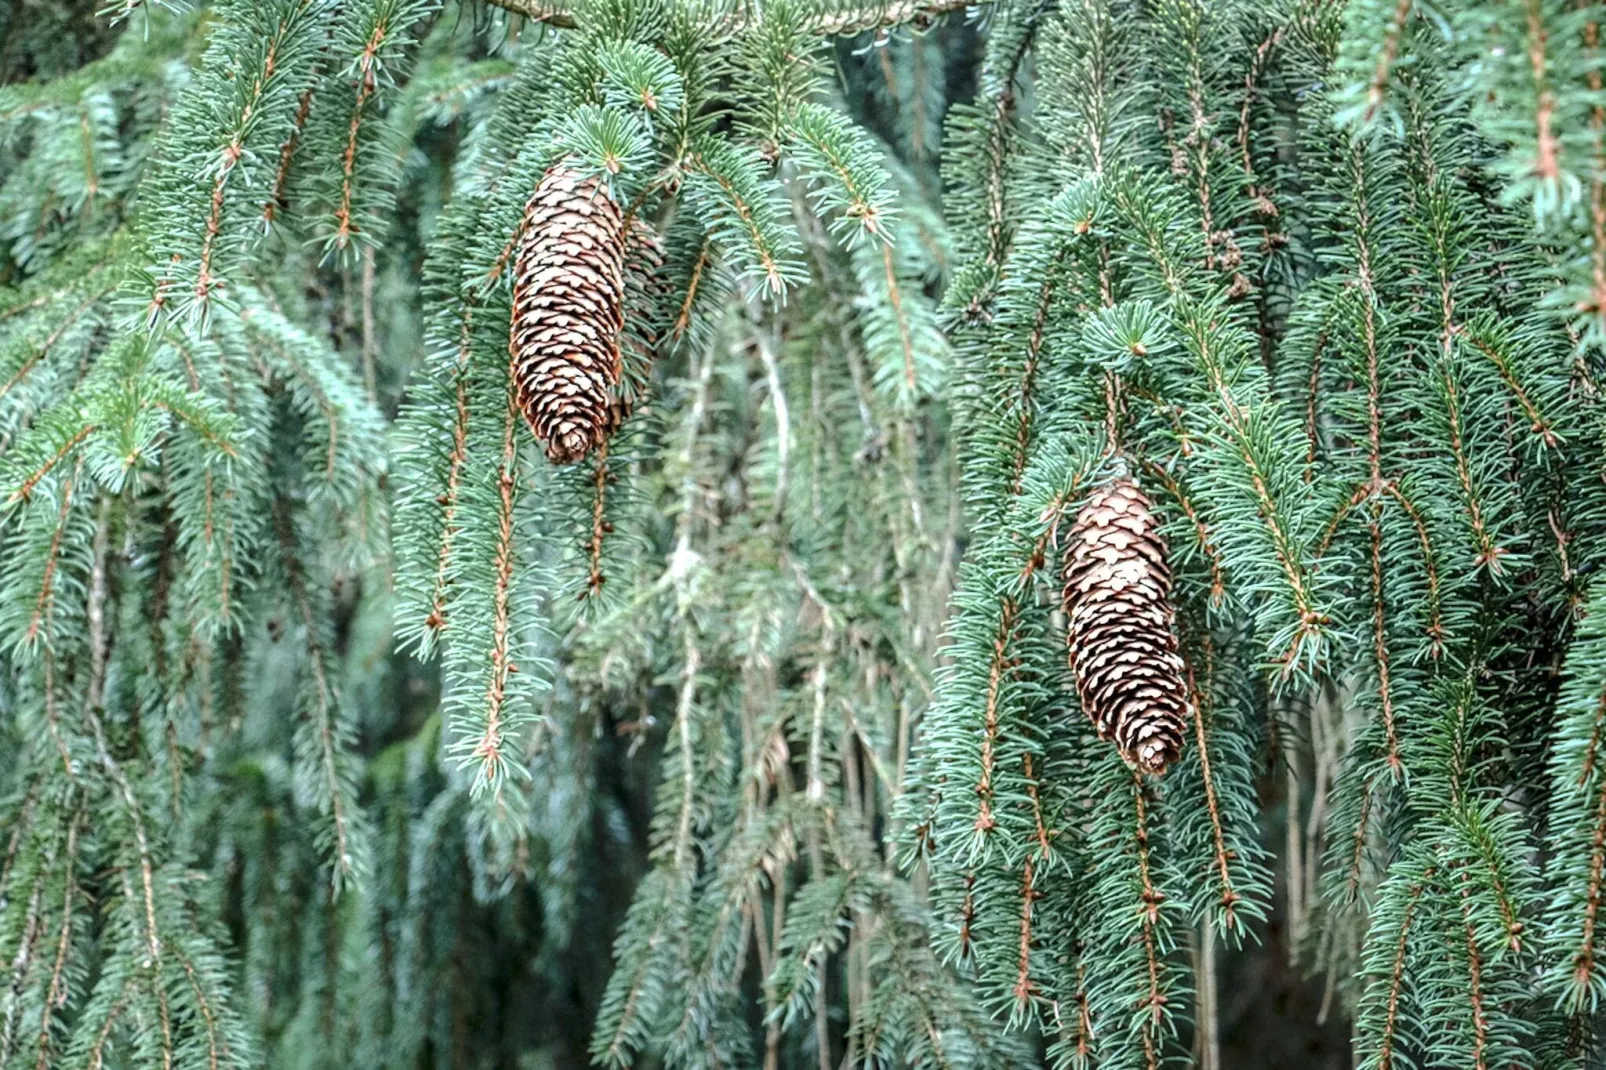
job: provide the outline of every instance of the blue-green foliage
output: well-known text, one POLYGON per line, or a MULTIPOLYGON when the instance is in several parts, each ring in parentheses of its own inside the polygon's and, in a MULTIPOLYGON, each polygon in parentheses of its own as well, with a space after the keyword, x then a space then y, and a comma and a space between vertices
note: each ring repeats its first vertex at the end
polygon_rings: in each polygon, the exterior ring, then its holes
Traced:
POLYGON ((948 665, 924 722, 907 808, 911 856, 929 868, 938 946, 1001 1018, 1051 1033, 1054 1065, 1158 1065, 1214 1038, 1214 981, 1194 934, 1205 924, 1231 949, 1256 940, 1274 905, 1269 832, 1285 836, 1278 904, 1297 949, 1355 1014, 1356 1058, 1369 1067, 1577 1065, 1579 1014, 1592 1012, 1600 981, 1590 949, 1593 711, 1586 639, 1570 635, 1599 543, 1598 435, 1593 428, 1594 305, 1552 314, 1587 251, 1588 143, 1560 121, 1589 96, 1590 16, 1536 4, 1524 18, 1476 4, 1441 21, 1419 6, 1182 4, 1066 4, 1038 24, 1029 4, 996 10, 977 103, 951 130, 945 166, 960 257, 947 300, 957 361, 952 399, 971 537, 950 617, 948 665), (1055 609, 1056 539, 1091 487, 1117 471, 1136 477, 1163 516, 1193 715, 1182 760, 1161 781, 1137 782, 1074 711, 1055 609), (1085 450, 1085 478, 1049 507, 1025 499, 1039 457, 1085 450), (1549 682, 1568 643, 1568 683, 1557 707, 1549 682), (1547 239, 1510 207, 1532 197, 1547 239), (1040 896, 1030 858, 1056 867, 1040 896), (1036 39, 1033 77, 1014 57, 1036 39))
POLYGON ((548 7, 525 0, 217 0, 189 12, 136 2, 107 9, 79 63, 45 20, 0 50, 0 876, 0 1066, 485 1066, 589 1056, 599 1066, 1164 1067, 1219 1049, 1222 964, 1287 953, 1322 978, 1363 1067, 1582 1067, 1606 986, 1606 770, 1602 770, 1606 525, 1599 373, 1606 286, 1599 17, 1590 5, 1209 0, 994 0, 961 19, 953 5, 597 0, 548 7), (558 162, 596 178, 629 219, 619 430, 581 465, 549 465, 522 420, 508 353, 514 267, 528 198, 558 162), (1123 474, 1142 484, 1162 524, 1190 711, 1183 756, 1162 779, 1129 769, 1077 709, 1060 588, 1065 533, 1093 489, 1123 474))

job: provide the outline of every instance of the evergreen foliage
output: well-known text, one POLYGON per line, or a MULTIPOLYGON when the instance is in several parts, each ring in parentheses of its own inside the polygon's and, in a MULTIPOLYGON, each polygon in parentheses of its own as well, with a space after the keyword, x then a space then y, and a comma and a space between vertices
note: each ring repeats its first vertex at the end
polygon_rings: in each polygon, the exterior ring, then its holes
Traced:
POLYGON ((1563 1069, 1598 1063, 1606 982, 1606 759, 1599 754, 1606 697, 1606 431, 1598 384, 1606 341, 1606 120, 1594 3, 1251 0, 887 0, 577 0, 122 0, 110 6, 16 0, 0 17, 0 778, 0 1069, 70 1067, 1118 1067, 1316 1065, 1322 1026, 1294 1054, 1255 1032, 1273 1003, 1349 1028, 1350 1050, 1324 1066, 1563 1069), (1130 767, 1077 706, 1060 572, 1068 533, 1091 494, 1124 477, 1142 486, 1164 534, 1188 708, 1181 755, 1161 777, 1130 767), (512 288, 531 194, 559 162, 625 219, 620 427, 575 465, 550 463, 518 408, 512 288), (1262 1002, 1248 1018, 1224 996, 1233 982, 1262 1002))

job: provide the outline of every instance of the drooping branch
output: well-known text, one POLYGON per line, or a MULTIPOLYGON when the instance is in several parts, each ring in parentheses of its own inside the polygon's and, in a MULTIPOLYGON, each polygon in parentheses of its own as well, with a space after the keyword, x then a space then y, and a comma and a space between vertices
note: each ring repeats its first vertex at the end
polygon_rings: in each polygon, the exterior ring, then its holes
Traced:
MULTIPOLYGON (((815 31, 824 36, 848 35, 906 25, 918 27, 928 26, 946 14, 965 10, 973 4, 973 0, 892 0, 884 4, 845 4, 840 8, 822 12, 814 21, 815 31)), ((486 0, 492 5, 527 18, 561 28, 569 28, 575 25, 573 14, 567 5, 549 0, 486 0)), ((715 17, 711 28, 722 35, 739 31, 755 18, 756 12, 739 8, 715 17)))

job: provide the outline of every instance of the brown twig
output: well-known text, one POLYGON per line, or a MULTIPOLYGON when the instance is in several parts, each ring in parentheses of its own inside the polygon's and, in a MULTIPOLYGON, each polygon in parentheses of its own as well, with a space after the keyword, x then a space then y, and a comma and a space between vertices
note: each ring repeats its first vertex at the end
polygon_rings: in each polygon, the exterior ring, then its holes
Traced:
POLYGON ((485 723, 472 753, 481 763, 482 775, 493 785, 502 761, 503 729, 503 709, 507 693, 507 679, 512 667, 509 655, 511 623, 511 594, 514 571, 514 514, 517 497, 517 448, 516 429, 519 423, 519 412, 514 389, 515 379, 510 371, 504 427, 502 455, 498 480, 499 495, 498 526, 491 648, 491 674, 487 686, 485 723))
POLYGON ((364 110, 377 85, 375 73, 377 54, 385 39, 388 27, 382 19, 375 27, 360 57, 358 68, 358 85, 342 158, 342 174, 340 192, 340 203, 334 214, 337 228, 335 238, 338 247, 344 248, 357 230, 352 221, 352 205, 356 164, 364 110))
MULTIPOLYGON (((1234 855, 1227 846, 1216 788, 1210 765, 1209 736, 1205 727, 1207 695, 1197 684, 1192 658, 1184 660, 1188 688, 1193 708, 1196 743, 1201 762, 1201 777, 1206 794, 1207 809, 1211 824, 1216 867, 1220 877, 1220 902, 1224 930, 1231 931, 1237 927, 1235 907, 1239 897, 1233 887, 1230 864, 1234 855)), ((1203 637, 1208 645, 1208 633, 1203 637)))
POLYGON ((581 599, 598 596, 606 580, 602 567, 603 545, 606 534, 612 530, 612 525, 606 520, 606 496, 608 484, 613 480, 607 461, 609 442, 605 439, 596 452, 593 482, 592 523, 587 547, 588 561, 588 575, 586 589, 579 593, 581 599))
POLYGON ((1388 85, 1391 68, 1398 55, 1400 44, 1406 28, 1405 24, 1413 9, 1413 0, 1399 0, 1395 10, 1368 89, 1368 99, 1362 122, 1368 123, 1372 121, 1381 106, 1388 85))
POLYGON ((467 368, 471 349, 471 334, 474 305, 470 302, 464 309, 454 376, 456 381, 453 429, 453 446, 450 454, 445 490, 437 501, 443 509, 440 541, 437 551, 437 565, 430 610, 424 624, 433 633, 440 633, 447 625, 447 601, 451 578, 450 569, 463 469, 465 462, 470 411, 467 368))
POLYGON ((992 813, 991 802, 993 793, 992 775, 996 742, 999 732, 998 705, 1005 674, 1009 671, 1009 649, 1014 636, 1014 623, 1018 609, 1014 598, 1005 597, 998 629, 995 635, 984 709, 984 728, 981 757, 981 775, 975 791, 979 799, 979 812, 975 824, 976 831, 989 832, 996 826, 996 819, 992 813))
POLYGON ((73 903, 78 894, 74 873, 78 852, 78 837, 85 821, 86 813, 81 807, 76 813, 70 826, 65 853, 66 863, 63 878, 64 891, 58 944, 47 995, 42 1007, 37 1046, 36 1070, 50 1070, 52 1033, 50 1027, 55 1011, 66 999, 65 983, 66 963, 71 944, 74 914, 73 903))
POLYGON ((1404 971, 1409 931, 1418 904, 1428 882, 1434 875, 1433 867, 1428 867, 1420 881, 1412 886, 1398 933, 1396 951, 1390 975, 1390 987, 1387 999, 1384 1029, 1375 1064, 1379 1070, 1393 1070, 1399 1006, 1404 980, 1404 971))
POLYGON ((74 488, 81 474, 83 463, 81 457, 72 475, 62 485, 59 492, 61 500, 55 529, 51 537, 35 606, 23 638, 24 643, 31 646, 42 632, 49 639, 54 614, 55 578, 59 567, 61 546, 66 533, 74 499, 74 488))
POLYGON ((1167 999, 1160 986, 1160 954, 1155 933, 1159 920, 1160 905, 1166 898, 1151 882, 1145 787, 1140 771, 1132 769, 1136 821, 1134 835, 1136 841, 1142 903, 1142 932, 1148 976, 1148 993, 1137 1005, 1147 1011, 1148 1022, 1142 1031, 1147 1070, 1159 1070, 1159 1051, 1155 1041, 1162 1022, 1167 999))

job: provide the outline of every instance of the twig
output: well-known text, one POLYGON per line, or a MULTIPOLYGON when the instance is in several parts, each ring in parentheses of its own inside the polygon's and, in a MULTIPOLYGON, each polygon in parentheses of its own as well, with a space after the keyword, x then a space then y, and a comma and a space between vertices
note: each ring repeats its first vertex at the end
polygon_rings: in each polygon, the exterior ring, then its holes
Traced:
POLYGON ((777 443, 774 518, 778 525, 784 516, 789 479, 791 444, 789 404, 781 381, 776 351, 761 326, 754 333, 755 344, 765 370, 777 426, 777 443))
POLYGON ((375 285, 376 279, 375 246, 365 244, 362 255, 361 292, 361 350, 363 378, 367 395, 370 403, 377 403, 376 373, 377 345, 374 305, 375 285))

